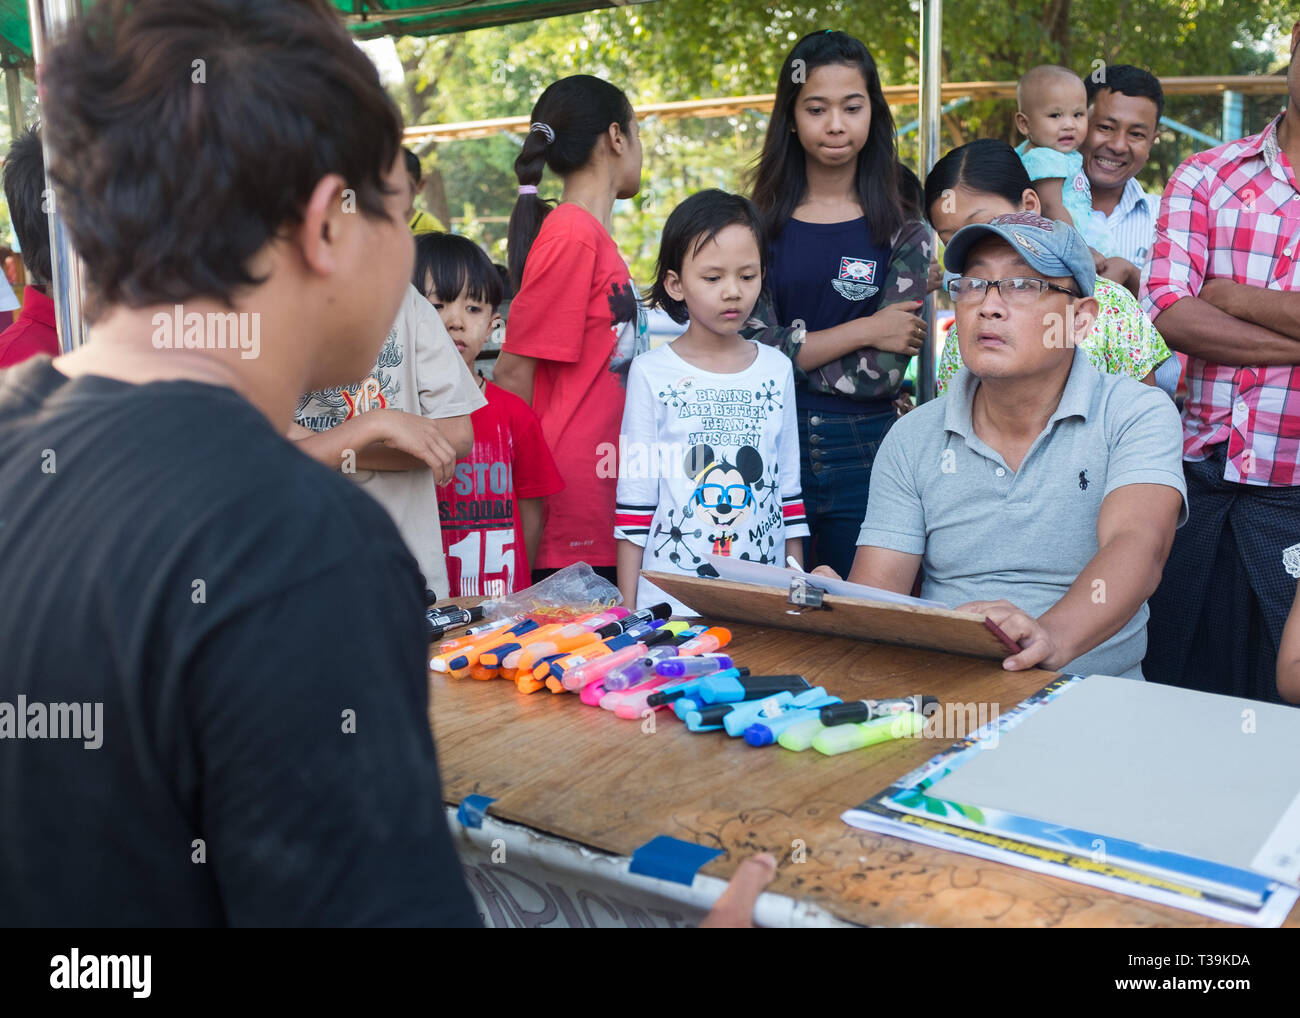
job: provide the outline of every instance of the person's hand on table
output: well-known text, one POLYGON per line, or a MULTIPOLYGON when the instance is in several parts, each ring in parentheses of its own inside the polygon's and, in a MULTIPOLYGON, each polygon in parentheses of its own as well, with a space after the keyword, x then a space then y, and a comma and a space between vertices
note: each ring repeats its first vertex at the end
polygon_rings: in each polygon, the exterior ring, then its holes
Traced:
POLYGON ((1005 599, 992 601, 975 601, 958 606, 955 610, 983 615, 993 622, 1010 638, 1021 646, 1021 652, 1003 660, 1003 667, 1008 670, 1023 670, 1041 665, 1052 668, 1065 662, 1061 660, 1060 649, 1051 632, 1038 620, 1005 599))
POLYGON ((742 861, 730 881, 698 928, 753 928, 753 913, 758 897, 777 874, 777 859, 766 852, 742 861))
POLYGON ((811 571, 811 575, 819 575, 828 577, 837 580, 842 579, 832 568, 826 565, 819 565, 811 571))

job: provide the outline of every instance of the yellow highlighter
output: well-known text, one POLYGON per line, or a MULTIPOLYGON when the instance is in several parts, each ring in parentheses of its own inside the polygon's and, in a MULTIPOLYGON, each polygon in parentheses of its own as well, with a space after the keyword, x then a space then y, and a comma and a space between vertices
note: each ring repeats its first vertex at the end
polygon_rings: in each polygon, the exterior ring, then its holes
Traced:
POLYGON ((924 718, 915 712, 909 711, 901 714, 879 718, 867 722, 827 727, 815 735, 811 747, 826 755, 834 755, 892 740, 915 737, 924 728, 924 718))

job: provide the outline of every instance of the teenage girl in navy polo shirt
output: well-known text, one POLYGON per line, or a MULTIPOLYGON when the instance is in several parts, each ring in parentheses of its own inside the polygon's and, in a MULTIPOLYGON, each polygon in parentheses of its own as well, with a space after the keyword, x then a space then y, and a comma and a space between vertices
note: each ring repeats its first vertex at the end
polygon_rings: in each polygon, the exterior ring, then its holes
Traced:
POLYGON ((805 559, 808 569, 822 563, 847 576, 866 507, 870 472, 875 452, 898 412, 894 407, 910 357, 919 350, 926 331, 919 313, 929 266, 928 234, 897 157, 895 126, 872 57, 859 39, 829 30, 803 37, 786 57, 777 86, 774 109, 753 182, 753 198, 772 240, 766 289, 754 312, 752 337, 779 348, 792 359, 796 379, 803 491, 812 537, 805 559))

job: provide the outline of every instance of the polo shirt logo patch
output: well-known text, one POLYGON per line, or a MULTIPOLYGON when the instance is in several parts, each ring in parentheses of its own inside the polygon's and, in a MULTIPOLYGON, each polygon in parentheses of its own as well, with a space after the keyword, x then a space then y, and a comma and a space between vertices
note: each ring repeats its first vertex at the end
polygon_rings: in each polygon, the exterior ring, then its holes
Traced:
POLYGON ((1078 481, 1080 490, 1086 492, 1090 482, 1087 477, 1086 470, 1081 470, 1078 475, 1078 481))
POLYGON ((1286 571, 1291 577, 1300 579, 1300 544, 1296 544, 1284 550, 1282 557, 1283 564, 1286 571))
POLYGON ((880 289, 873 284, 877 265, 876 261, 853 257, 841 256, 839 275, 837 279, 832 280, 832 285, 841 296, 850 301, 860 301, 870 298, 880 289))

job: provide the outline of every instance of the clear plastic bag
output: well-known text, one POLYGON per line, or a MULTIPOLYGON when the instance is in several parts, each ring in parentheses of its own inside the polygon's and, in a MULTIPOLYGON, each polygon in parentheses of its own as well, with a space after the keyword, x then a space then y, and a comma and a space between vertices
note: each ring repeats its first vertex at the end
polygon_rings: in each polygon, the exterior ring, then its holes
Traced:
POLYGON ((542 623, 563 622, 622 603, 622 597, 617 587, 594 572, 586 562, 577 562, 561 569, 534 585, 504 597, 482 602, 484 617, 490 619, 527 614, 542 623))

